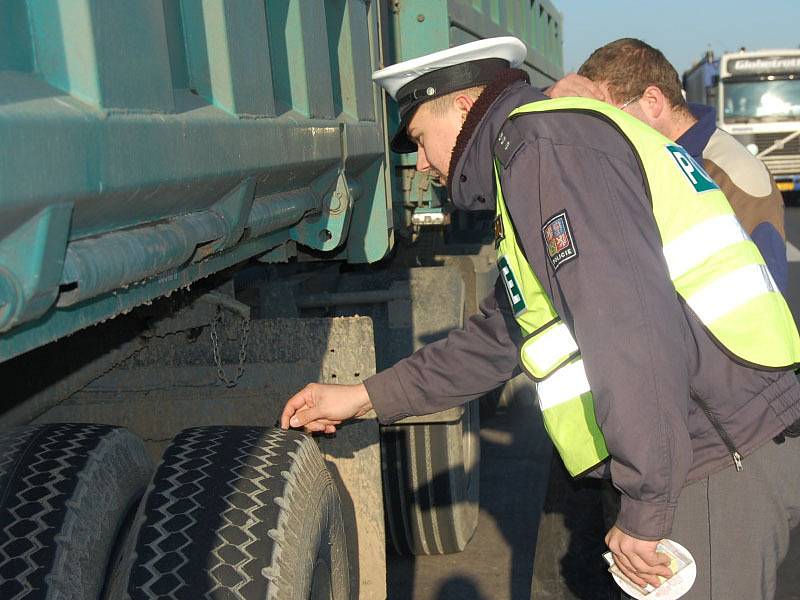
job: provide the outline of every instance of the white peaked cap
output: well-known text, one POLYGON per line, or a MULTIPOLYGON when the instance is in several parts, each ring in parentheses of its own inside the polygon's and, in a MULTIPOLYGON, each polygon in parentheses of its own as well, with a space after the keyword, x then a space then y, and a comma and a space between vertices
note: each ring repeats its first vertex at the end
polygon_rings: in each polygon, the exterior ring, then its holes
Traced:
POLYGON ((419 77, 429 72, 466 62, 486 59, 497 58, 506 60, 512 68, 521 65, 525 58, 527 53, 526 45, 516 37, 510 36, 504 36, 479 40, 450 48, 405 61, 373 72, 372 80, 386 90, 393 98, 397 99, 396 93, 404 86, 419 77))
POLYGON ((433 53, 396 64, 374 72, 372 76, 373 81, 382 87, 397 101, 400 114, 400 125, 390 144, 393 151, 404 153, 416 151, 416 144, 407 137, 406 128, 419 106, 428 101, 462 89, 491 83, 503 69, 514 68, 522 64, 527 54, 527 49, 524 43, 516 37, 508 36, 480 40, 433 53))

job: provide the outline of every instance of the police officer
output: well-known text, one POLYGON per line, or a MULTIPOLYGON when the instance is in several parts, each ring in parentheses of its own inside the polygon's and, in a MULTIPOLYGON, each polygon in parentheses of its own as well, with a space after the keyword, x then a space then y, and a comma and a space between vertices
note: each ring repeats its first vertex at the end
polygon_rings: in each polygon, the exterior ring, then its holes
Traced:
POLYGON ((401 125, 391 144, 396 152, 417 151, 417 169, 438 175, 457 207, 468 210, 495 208, 499 275, 495 291, 466 326, 356 386, 309 385, 288 400, 280 425, 331 433, 341 421, 375 409, 381 422, 439 411, 475 398, 510 378, 519 363, 534 380, 548 432, 571 475, 609 476, 622 495, 620 513, 605 539, 618 567, 636 583, 659 585, 658 576, 668 576, 667 557, 655 551, 659 540, 668 536, 688 548, 697 560, 698 578, 688 598, 751 599, 772 597, 775 571, 786 550, 790 529, 800 520, 800 445, 791 426, 800 418, 800 387, 792 370, 800 360, 800 339, 791 316, 757 249, 738 223, 719 188, 688 153, 635 118, 602 102, 577 98, 546 99, 517 67, 527 55, 525 45, 514 37, 475 42, 388 67, 372 75, 400 104, 401 125))

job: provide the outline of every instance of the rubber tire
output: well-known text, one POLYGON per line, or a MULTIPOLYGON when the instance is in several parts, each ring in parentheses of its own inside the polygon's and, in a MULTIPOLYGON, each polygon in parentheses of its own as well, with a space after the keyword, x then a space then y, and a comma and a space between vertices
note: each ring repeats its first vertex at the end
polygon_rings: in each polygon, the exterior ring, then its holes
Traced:
POLYGON ((215 599, 264 600, 306 600, 310 598, 349 600, 349 569, 339 496, 314 440, 297 432, 247 427, 201 427, 183 430, 168 447, 139 508, 121 559, 110 582, 109 600, 169 598, 175 600, 215 599))
POLYGON ((0 598, 7 600, 26 599, 89 600, 99 598, 102 592, 106 572, 118 533, 126 515, 142 495, 153 470, 143 442, 128 430, 113 426, 86 424, 50 424, 39 426, 17 428, 0 433, 0 584, 0 598))
POLYGON ((387 529, 394 549, 400 554, 427 555, 456 553, 464 549, 477 528, 479 509, 479 401, 475 400, 465 404, 461 419, 455 423, 413 424, 382 427, 381 435, 384 499, 386 510, 387 529))

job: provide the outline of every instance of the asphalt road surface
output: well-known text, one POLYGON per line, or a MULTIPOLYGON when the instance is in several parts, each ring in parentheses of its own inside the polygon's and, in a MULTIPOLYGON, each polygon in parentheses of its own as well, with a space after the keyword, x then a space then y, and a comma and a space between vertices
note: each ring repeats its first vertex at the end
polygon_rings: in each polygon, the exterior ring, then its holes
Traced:
MULTIPOLYGON (((530 397, 517 393, 508 406, 501 406, 495 415, 483 421, 481 432, 481 513, 477 532, 464 552, 453 555, 425 557, 390 557, 388 596, 390 600, 529 600, 537 530, 549 471, 551 449, 545 439, 540 419, 530 397)), ((800 323, 800 208, 787 208, 786 215, 790 284, 787 296, 796 320, 800 323)), ((794 533, 789 555, 781 569, 776 600, 800 600, 800 527, 794 533)), ((597 600, 596 596, 589 595, 586 600, 597 600)), ((574 571, 565 576, 575 577, 574 571)))

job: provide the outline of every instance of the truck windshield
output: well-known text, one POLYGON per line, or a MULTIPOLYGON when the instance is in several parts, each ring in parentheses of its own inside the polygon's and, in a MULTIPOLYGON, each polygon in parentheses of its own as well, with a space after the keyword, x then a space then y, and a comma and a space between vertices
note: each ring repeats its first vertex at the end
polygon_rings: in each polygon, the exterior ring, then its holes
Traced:
POLYGON ((800 80, 775 80, 771 81, 725 82, 723 86, 724 94, 724 121, 728 122, 759 121, 771 121, 800 119, 800 80))

